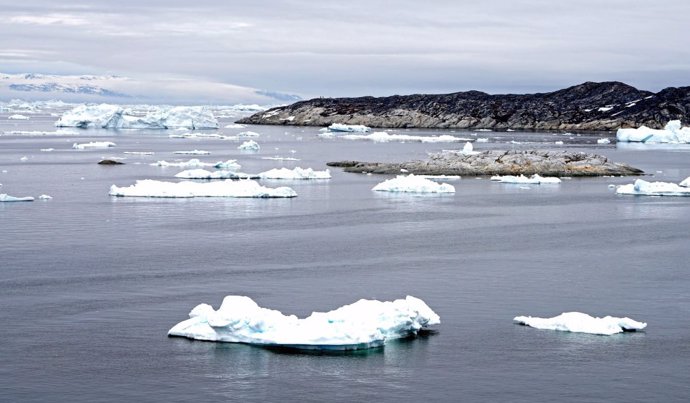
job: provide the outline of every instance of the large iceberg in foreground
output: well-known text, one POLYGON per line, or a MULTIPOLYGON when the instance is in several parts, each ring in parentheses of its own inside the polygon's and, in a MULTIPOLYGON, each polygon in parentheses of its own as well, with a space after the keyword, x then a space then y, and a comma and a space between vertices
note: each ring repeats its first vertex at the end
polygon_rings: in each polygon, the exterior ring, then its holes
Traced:
POLYGON ((86 128, 91 127, 113 129, 163 129, 176 128, 199 129, 218 129, 218 123, 212 112, 207 108, 199 106, 158 107, 144 114, 136 114, 129 109, 124 109, 120 106, 107 104, 98 105, 81 105, 63 114, 54 125, 58 127, 75 127, 86 128))
POLYGON ((617 194, 630 195, 659 196, 690 196, 690 188, 682 185, 687 185, 686 180, 679 185, 673 183, 663 182, 649 182, 638 178, 633 184, 628 184, 619 186, 615 189, 617 194))
POLYGON ((226 296, 219 309, 215 311, 209 304, 199 304, 189 314, 190 318, 179 323, 169 330, 168 335, 208 341, 246 343, 269 347, 282 347, 302 349, 347 350, 365 349, 382 346, 389 340, 417 335, 420 330, 440 323, 440 317, 420 299, 411 296, 393 301, 361 300, 328 312, 314 312, 309 317, 301 319, 293 315, 285 315, 278 311, 260 307, 251 298, 244 296, 226 296))
POLYGON ((395 178, 387 180, 374 186, 371 190, 378 191, 396 192, 419 193, 455 193, 455 189, 452 185, 444 183, 438 183, 420 176, 411 175, 399 175, 395 178))
POLYGON ((503 176, 497 175, 490 178, 491 181, 496 181, 501 183, 520 184, 557 184, 561 183, 561 179, 556 177, 543 177, 537 174, 535 174, 530 177, 527 177, 523 175, 518 176, 508 175, 503 176))
POLYGON ((138 180, 135 184, 127 187, 120 187, 112 185, 109 192, 110 196, 129 197, 179 198, 208 197, 257 198, 287 198, 296 197, 297 193, 289 187, 270 188, 261 186, 257 182, 250 180, 244 180, 238 181, 228 180, 217 182, 193 182, 189 181, 175 182, 168 182, 152 180, 138 180))
POLYGON ((681 127, 681 120, 672 120, 667 123, 663 130, 653 129, 643 126, 636 128, 624 128, 618 129, 616 137, 619 142, 663 143, 690 143, 690 127, 681 127))
POLYGON ((639 322, 626 317, 622 318, 607 316, 602 318, 594 317, 584 313, 576 312, 567 312, 552 318, 543 318, 527 316, 518 316, 513 319, 515 323, 532 327, 539 329, 563 331, 601 335, 611 335, 625 332, 641 330, 647 327, 647 323, 639 322))

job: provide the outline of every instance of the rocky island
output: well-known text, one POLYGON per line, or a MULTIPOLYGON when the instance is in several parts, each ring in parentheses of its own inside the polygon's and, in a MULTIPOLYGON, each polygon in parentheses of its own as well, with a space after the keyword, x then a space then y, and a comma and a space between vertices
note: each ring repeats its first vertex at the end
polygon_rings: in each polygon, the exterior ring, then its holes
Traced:
POLYGON ((258 124, 312 126, 326 126, 336 123, 364 125, 377 128, 435 128, 513 130, 614 130, 621 127, 636 127, 644 125, 653 128, 661 128, 670 120, 678 119, 687 125, 690 112, 690 87, 667 88, 657 93, 641 90, 620 82, 588 82, 549 93, 492 95, 478 91, 459 92, 448 94, 421 94, 400 96, 344 98, 318 98, 270 109, 242 119, 238 123, 258 124))
POLYGON ((603 156, 589 153, 560 151, 514 150, 503 151, 495 150, 488 150, 481 152, 466 154, 461 151, 447 151, 430 154, 429 160, 392 163, 349 161, 330 162, 326 165, 337 167, 342 167, 346 172, 361 173, 390 174, 398 174, 405 172, 417 175, 451 175, 470 176, 493 175, 529 175, 538 174, 543 176, 574 177, 616 175, 614 176, 643 175, 643 171, 625 164, 612 162, 603 156))

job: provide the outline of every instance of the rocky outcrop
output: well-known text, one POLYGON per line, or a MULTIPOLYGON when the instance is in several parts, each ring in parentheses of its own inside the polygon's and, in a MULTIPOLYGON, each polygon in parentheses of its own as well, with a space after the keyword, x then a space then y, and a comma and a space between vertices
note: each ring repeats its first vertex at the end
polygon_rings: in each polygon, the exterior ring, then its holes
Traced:
POLYGON ((343 167, 346 172, 385 174, 398 174, 406 172, 418 175, 453 175, 470 176, 493 175, 529 175, 538 174, 544 176, 570 176, 574 177, 616 175, 616 176, 643 175, 643 171, 625 164, 611 162, 605 157, 600 155, 578 152, 554 151, 527 151, 513 150, 507 151, 490 150, 471 155, 467 155, 456 151, 446 151, 439 153, 431 154, 428 161, 414 161, 399 163, 386 163, 350 161, 330 162, 326 165, 337 167, 343 167))
POLYGON ((314 126, 328 126, 334 123, 355 124, 384 128, 438 128, 514 130, 612 130, 622 127, 637 127, 643 125, 661 129, 669 120, 678 119, 687 124, 690 117, 690 87, 668 88, 656 93, 640 90, 620 82, 588 82, 555 92, 517 95, 492 95, 477 91, 435 95, 420 94, 403 96, 344 98, 321 98, 298 102, 291 105, 270 109, 240 120, 239 123, 314 126))

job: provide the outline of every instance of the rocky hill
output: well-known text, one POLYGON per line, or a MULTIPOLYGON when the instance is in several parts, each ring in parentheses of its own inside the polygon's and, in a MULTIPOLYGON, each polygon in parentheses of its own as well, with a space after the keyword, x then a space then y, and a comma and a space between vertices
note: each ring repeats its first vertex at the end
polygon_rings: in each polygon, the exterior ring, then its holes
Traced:
POLYGON ((667 88, 657 93, 641 90, 620 82, 588 82, 550 93, 493 95, 477 91, 433 95, 423 94, 401 96, 344 98, 317 98, 271 109, 240 120, 240 123, 312 126, 327 126, 333 123, 360 124, 377 128, 428 128, 552 130, 612 130, 621 127, 636 127, 642 125, 658 128, 662 127, 670 120, 679 119, 688 125, 690 118, 690 87, 667 88))

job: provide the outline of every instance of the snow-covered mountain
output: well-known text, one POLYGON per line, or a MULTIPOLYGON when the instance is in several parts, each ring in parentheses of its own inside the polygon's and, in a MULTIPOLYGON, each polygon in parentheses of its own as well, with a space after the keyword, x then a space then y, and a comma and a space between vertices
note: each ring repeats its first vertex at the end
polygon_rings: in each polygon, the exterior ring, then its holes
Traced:
POLYGON ((60 99, 69 102, 145 103, 186 104, 206 104, 210 103, 231 104, 250 104, 271 105, 288 103, 302 99, 298 96, 267 90, 262 90, 219 82, 182 78, 135 78, 113 75, 64 75, 31 73, 15 74, 0 73, 0 100, 7 100, 17 98, 32 100, 60 99))

